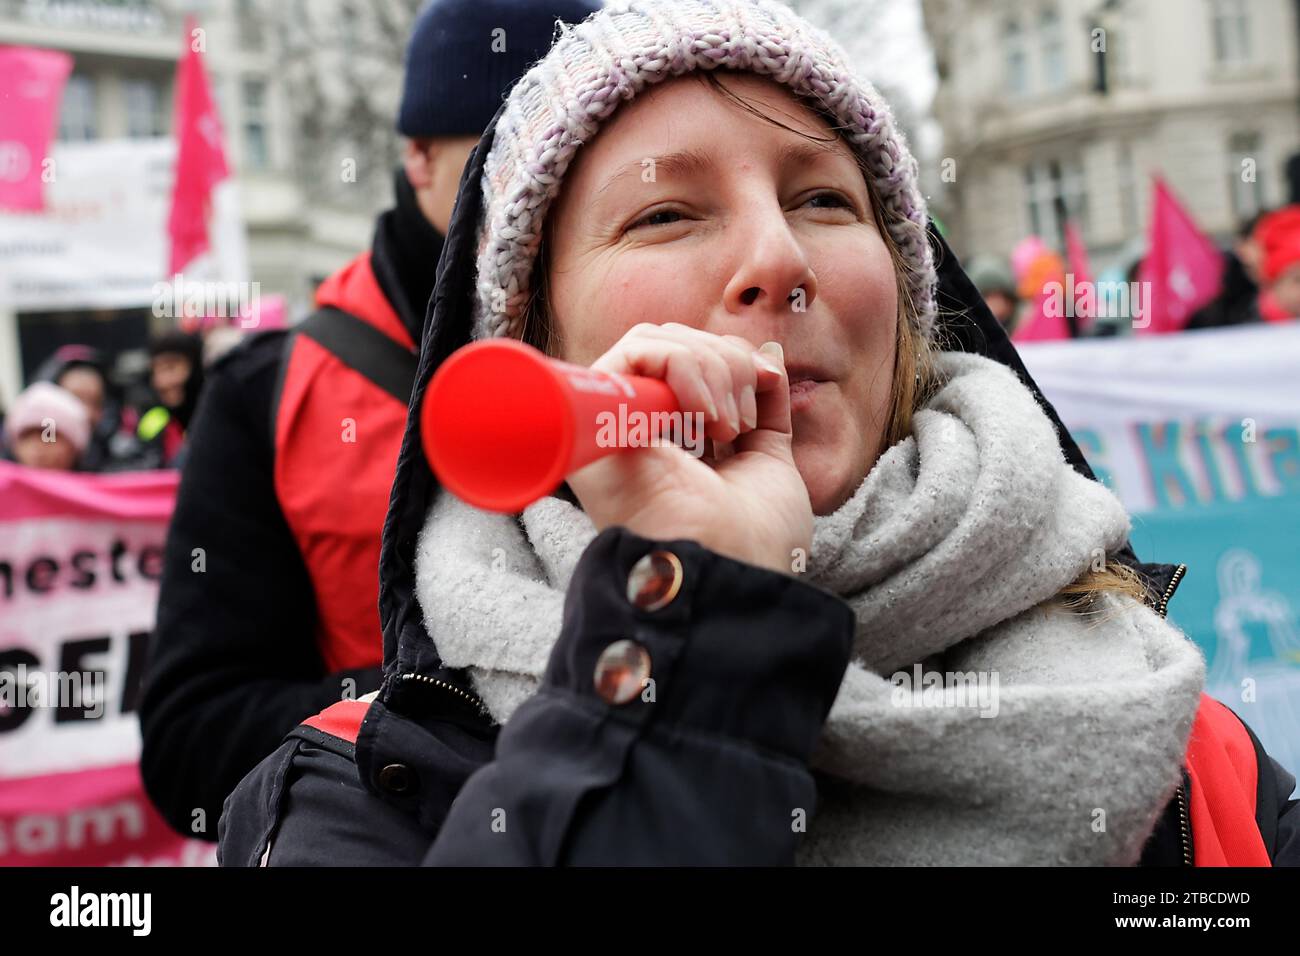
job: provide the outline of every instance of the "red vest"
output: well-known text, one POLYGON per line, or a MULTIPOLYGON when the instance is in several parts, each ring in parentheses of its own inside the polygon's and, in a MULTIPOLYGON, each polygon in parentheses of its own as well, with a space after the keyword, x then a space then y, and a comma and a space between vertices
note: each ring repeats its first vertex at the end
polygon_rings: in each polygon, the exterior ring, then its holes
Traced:
MULTIPOLYGON (((313 583, 317 609, 317 644, 329 671, 380 665, 383 657, 378 608, 378 568, 382 530, 406 419, 407 406, 349 367, 314 340, 298 334, 288 355, 276 416, 274 477, 277 496, 313 583)), ((357 317, 414 353, 414 342, 379 287, 366 252, 326 280, 317 291, 317 306, 332 306, 357 317)))

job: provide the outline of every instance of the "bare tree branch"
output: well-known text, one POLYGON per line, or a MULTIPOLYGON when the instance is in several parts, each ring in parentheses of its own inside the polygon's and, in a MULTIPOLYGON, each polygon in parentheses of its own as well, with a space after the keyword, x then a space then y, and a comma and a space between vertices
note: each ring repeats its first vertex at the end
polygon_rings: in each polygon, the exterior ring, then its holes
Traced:
POLYGON ((398 158, 399 137, 394 126, 400 100, 404 53, 409 31, 424 0, 312 0, 311 4, 281 0, 255 0, 252 13, 271 45, 291 118, 295 169, 309 201, 321 201, 361 210, 375 210, 388 201, 391 175, 398 158), (353 182, 342 173, 344 160, 351 160, 357 173, 353 182))

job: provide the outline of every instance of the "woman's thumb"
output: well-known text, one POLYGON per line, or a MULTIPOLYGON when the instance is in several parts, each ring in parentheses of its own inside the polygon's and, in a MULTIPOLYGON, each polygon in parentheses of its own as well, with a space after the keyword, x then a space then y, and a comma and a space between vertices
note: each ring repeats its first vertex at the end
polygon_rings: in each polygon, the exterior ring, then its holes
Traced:
POLYGON ((779 342, 768 341, 759 348, 756 361, 758 372, 756 388, 757 420, 756 428, 741 435, 733 443, 736 451, 758 451, 788 460, 791 454, 792 426, 788 375, 785 368, 783 349, 779 342))

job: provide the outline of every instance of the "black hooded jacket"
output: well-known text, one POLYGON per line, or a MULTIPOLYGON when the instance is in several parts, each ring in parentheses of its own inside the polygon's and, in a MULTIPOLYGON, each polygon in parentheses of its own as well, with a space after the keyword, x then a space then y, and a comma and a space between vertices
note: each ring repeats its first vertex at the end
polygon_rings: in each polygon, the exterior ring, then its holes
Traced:
MULTIPOLYGON (((147 793, 171 826, 186 835, 213 840, 223 801, 239 781, 277 746, 294 725, 347 694, 362 695, 380 686, 380 668, 364 667, 328 673, 315 637, 316 603, 312 581, 276 492, 273 420, 288 331, 269 331, 251 336, 212 366, 188 439, 190 446, 166 547, 158 615, 143 681, 140 715, 143 741, 141 771, 147 793), (204 548, 207 568, 196 574, 194 548, 204 548)), ((396 205, 378 218, 369 261, 381 292, 417 342, 434 279, 428 264, 437 261, 444 238, 421 214, 413 188, 399 170, 395 181, 396 205)), ((347 507, 349 489, 338 489, 339 507, 347 507)))
MULTIPOLYGON (((376 700, 335 709, 299 728, 230 795, 221 820, 219 858, 222 865, 773 864, 792 862, 795 846, 789 807, 815 806, 816 786, 807 760, 842 680, 850 651, 853 614, 842 601, 801 581, 718 555, 692 541, 651 541, 617 527, 600 532, 579 561, 568 589, 563 624, 540 689, 501 728, 493 727, 465 674, 442 665, 415 594, 416 539, 438 488, 421 444, 418 410, 433 371, 470 338, 479 216, 478 188, 495 121, 466 166, 422 339, 420 360, 385 527, 380 570, 385 680, 376 700), (597 658, 610 641, 633 637, 649 651, 659 692, 654 706, 606 704, 591 680, 597 658), (683 565, 681 588, 668 606, 650 612, 630 603, 626 584, 632 566, 652 549, 671 550, 683 565), (799 651, 792 656, 788 633, 799 630, 799 651), (735 661, 746 661, 745 677, 738 677, 735 661)), ((933 230, 947 347, 991 356, 1016 371, 1055 422, 1066 458, 1091 478, 1088 465, 941 237, 933 230)), ((1274 860, 1300 862, 1300 804, 1286 802, 1295 781, 1265 757, 1259 783, 1269 808, 1260 823, 1274 860)), ((1190 850, 1180 838, 1179 800, 1173 800, 1146 847, 1143 863, 1178 865, 1190 850)), ((1127 546, 1118 557, 1138 570, 1162 610, 1181 575, 1176 565, 1141 564, 1127 546)))

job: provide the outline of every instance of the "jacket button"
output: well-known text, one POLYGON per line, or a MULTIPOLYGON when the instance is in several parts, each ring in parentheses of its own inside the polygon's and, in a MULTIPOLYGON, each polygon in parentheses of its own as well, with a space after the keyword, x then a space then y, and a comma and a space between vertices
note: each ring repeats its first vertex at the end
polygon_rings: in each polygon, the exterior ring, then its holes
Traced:
POLYGON ((598 658, 594 675, 595 688, 599 696, 609 704, 621 705, 633 700, 640 693, 651 673, 651 661, 648 652, 638 643, 628 640, 621 640, 607 646, 598 658))
POLYGON ((384 766, 379 772, 378 781, 381 788, 388 792, 395 794, 405 794, 415 789, 415 776, 406 764, 394 763, 384 766))
POLYGON ((629 575, 627 586, 627 598, 635 606, 646 611, 656 611, 668 605, 676 596, 680 589, 683 578, 682 564, 676 555, 671 552, 662 550, 649 553, 636 562, 629 575))

